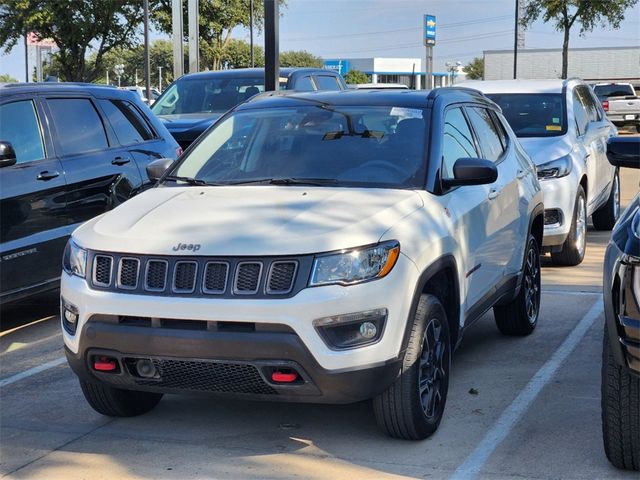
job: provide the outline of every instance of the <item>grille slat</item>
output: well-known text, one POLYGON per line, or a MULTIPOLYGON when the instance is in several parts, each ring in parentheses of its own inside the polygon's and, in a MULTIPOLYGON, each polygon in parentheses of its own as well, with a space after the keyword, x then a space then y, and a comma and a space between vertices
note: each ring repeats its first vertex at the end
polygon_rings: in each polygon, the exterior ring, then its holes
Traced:
POLYGON ((266 292, 270 294, 286 294, 292 291, 298 264, 294 261, 280 261, 278 262, 273 262, 270 269, 266 292))
POLYGON ((242 295, 248 295, 257 293, 259 286, 262 269, 262 262, 241 262, 237 265, 234 283, 234 293, 242 295))
POLYGON ((94 285, 103 287, 107 287, 111 284, 112 268, 113 261, 112 257, 103 255, 96 255, 94 259, 93 280, 94 285))
POLYGON ((138 282, 138 276, 140 260, 133 258, 126 257, 120 259, 118 274, 118 287, 124 289, 136 289, 138 282))
POLYGON ((191 293, 195 290, 197 270, 198 263, 194 261, 179 261, 175 263, 173 278, 173 291, 176 293, 191 293))
POLYGON ((151 291, 164 291, 166 286, 166 282, 168 267, 168 262, 164 260, 160 260, 152 259, 147 262, 145 278, 145 289, 151 291))
POLYGON ((207 262, 205 269, 203 285, 203 292, 209 294, 222 294, 226 289, 229 265, 225 262, 207 262))

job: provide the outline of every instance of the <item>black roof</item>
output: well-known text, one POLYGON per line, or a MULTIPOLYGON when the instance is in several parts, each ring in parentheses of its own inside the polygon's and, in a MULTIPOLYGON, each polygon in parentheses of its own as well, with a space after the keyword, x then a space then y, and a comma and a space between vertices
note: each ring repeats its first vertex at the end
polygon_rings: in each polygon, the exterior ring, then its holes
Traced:
POLYGON ((121 89, 108 85, 86 83, 64 82, 45 82, 39 83, 35 82, 33 83, 12 83, 0 84, 0 97, 8 95, 30 93, 36 94, 45 92, 48 93, 89 93, 97 97, 120 98, 129 98, 137 93, 132 91, 121 89))
POLYGON ((450 103, 470 101, 485 103, 494 106, 494 103, 477 90, 460 87, 447 87, 431 90, 361 90, 351 89, 340 91, 325 91, 303 92, 290 91, 268 92, 258 95, 237 107, 238 110, 267 107, 286 106, 307 104, 310 102, 341 106, 351 106, 366 105, 428 108, 436 98, 445 96, 450 103))
MULTIPOLYGON (((235 78, 258 77, 264 76, 264 68, 241 68, 239 69, 217 70, 194 73, 185 75, 179 78, 184 79, 220 78, 235 78)), ((324 73, 334 75, 336 73, 328 69, 304 67, 288 67, 280 69, 280 77, 289 77, 293 72, 316 73, 324 73)))

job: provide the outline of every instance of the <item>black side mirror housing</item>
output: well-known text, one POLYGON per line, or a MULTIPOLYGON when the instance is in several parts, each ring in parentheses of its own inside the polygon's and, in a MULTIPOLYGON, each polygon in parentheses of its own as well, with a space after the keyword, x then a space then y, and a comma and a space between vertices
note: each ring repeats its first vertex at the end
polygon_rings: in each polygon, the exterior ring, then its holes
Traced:
POLYGON ((174 160, 167 158, 160 158, 149 163, 146 167, 146 172, 149 179, 153 182, 155 182, 159 180, 169 167, 173 164, 174 160))
POLYGON ((607 157, 609 161, 613 166, 640 169, 640 137, 632 136, 628 137, 612 137, 608 140, 607 151, 607 157))
POLYGON ((13 147, 10 142, 0 141, 0 168, 10 166, 16 164, 17 160, 15 151, 13 147))
POLYGON ((448 179, 442 179, 442 187, 447 188, 461 186, 465 186, 491 184, 497 180, 498 174, 496 166, 492 161, 476 158, 460 158, 455 163, 453 169, 454 178, 448 179))

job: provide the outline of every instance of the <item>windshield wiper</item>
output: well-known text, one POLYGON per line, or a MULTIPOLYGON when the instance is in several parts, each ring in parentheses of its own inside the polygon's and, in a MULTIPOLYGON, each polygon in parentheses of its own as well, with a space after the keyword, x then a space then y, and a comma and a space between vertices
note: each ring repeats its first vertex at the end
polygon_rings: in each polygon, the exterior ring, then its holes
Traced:
POLYGON ((334 185, 338 183, 337 179, 315 178, 301 178, 282 177, 278 178, 265 178, 234 182, 226 184, 227 185, 263 184, 270 185, 304 185, 321 186, 334 185))
POLYGON ((210 183, 203 180, 190 177, 176 176, 170 175, 163 180, 176 181, 181 181, 193 186, 216 186, 221 184, 214 183, 210 183))

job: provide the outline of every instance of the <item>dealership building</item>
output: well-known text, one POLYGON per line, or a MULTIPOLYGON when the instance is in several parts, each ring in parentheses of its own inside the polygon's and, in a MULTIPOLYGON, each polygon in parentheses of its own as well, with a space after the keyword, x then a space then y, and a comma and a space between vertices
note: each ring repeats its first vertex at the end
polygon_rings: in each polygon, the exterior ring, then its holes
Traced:
MULTIPOLYGON (((402 84, 419 89, 424 88, 424 82, 423 59, 417 58, 359 58, 329 59, 324 61, 324 68, 333 70, 344 76, 351 70, 358 70, 368 75, 371 83, 378 84, 389 83, 402 84)), ((457 72, 454 79, 453 74, 446 72, 433 72, 433 80, 436 87, 449 86, 452 81, 459 82, 464 81, 464 76, 457 72)))
MULTIPOLYGON (((637 47, 615 47, 577 48, 569 50, 568 65, 568 77, 578 77, 588 81, 612 81, 629 82, 640 85, 640 46, 637 47)), ((561 77, 562 67, 562 49, 524 49, 518 51, 517 75, 519 79, 556 79, 561 77)), ((484 52, 484 76, 485 80, 513 79, 513 50, 490 50, 484 52)))

